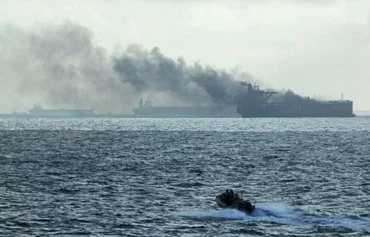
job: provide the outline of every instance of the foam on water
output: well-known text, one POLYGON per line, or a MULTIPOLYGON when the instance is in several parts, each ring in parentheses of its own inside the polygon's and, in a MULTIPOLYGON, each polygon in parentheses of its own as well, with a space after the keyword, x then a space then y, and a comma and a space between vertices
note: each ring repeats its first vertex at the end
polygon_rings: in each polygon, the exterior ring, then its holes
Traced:
POLYGON ((320 217, 310 216, 299 210, 282 204, 261 204, 256 206, 256 210, 252 214, 248 215, 243 212, 233 209, 203 210, 186 211, 178 213, 181 216, 193 219, 202 220, 219 220, 255 222, 263 222, 283 224, 293 225, 297 226, 318 225, 334 227, 342 227, 359 231, 370 231, 370 221, 359 218, 349 218, 320 217))

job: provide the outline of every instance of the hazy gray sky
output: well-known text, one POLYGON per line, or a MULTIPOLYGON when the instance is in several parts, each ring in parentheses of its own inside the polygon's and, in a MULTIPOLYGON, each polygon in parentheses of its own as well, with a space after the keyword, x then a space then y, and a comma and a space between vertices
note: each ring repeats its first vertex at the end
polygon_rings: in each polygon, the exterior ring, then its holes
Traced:
POLYGON ((90 29, 97 44, 112 52, 118 49, 125 49, 129 44, 136 43, 149 50, 157 45, 163 54, 175 59, 179 56, 183 56, 188 64, 199 62, 203 65, 209 65, 222 69, 232 69, 237 67, 263 82, 265 86, 277 89, 291 89, 301 95, 333 99, 340 99, 342 92, 345 98, 353 100, 355 110, 370 110, 370 1, 366 0, 227 0, 119 0, 73 0, 68 1, 46 0, 2 0, 0 4, 0 22, 4 25, 10 25, 30 30, 44 25, 59 24, 68 21, 84 26, 90 29))

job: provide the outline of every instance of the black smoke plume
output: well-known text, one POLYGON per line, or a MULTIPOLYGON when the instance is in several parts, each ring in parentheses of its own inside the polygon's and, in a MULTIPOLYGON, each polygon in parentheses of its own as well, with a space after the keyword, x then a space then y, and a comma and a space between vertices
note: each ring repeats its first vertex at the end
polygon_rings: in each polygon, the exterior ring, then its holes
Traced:
POLYGON ((133 86, 137 92, 167 92, 180 99, 186 102, 197 103, 230 104, 236 94, 240 85, 235 75, 221 70, 217 70, 210 67, 204 67, 198 64, 191 66, 187 66, 183 58, 173 59, 163 55, 158 47, 148 51, 139 46, 132 45, 123 53, 121 57, 115 59, 114 69, 118 74, 123 82, 133 86))

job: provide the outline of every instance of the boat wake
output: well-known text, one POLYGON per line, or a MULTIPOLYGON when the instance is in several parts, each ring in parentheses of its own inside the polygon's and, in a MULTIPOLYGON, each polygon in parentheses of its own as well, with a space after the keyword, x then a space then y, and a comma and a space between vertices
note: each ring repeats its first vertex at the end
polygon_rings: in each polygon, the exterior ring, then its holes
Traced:
POLYGON ((206 210, 190 211, 184 211, 177 214, 181 216, 192 219, 210 221, 214 220, 217 221, 235 221, 258 222, 262 222, 284 224, 300 226, 314 225, 318 225, 336 227, 343 227, 358 231, 370 231, 370 221, 368 220, 357 217, 345 217, 339 218, 310 216, 301 211, 288 206, 285 206, 281 204, 261 204, 256 206, 255 211, 248 215, 243 212, 233 209, 206 210))

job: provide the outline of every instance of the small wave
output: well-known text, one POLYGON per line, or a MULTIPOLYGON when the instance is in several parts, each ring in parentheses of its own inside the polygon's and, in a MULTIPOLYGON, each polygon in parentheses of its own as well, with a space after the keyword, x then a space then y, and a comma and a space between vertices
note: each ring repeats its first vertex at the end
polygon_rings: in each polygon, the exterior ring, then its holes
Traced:
POLYGON ((192 219, 207 220, 244 220, 249 217, 244 213, 234 209, 223 209, 219 210, 208 210, 200 211, 202 210, 186 211, 185 211, 177 213, 181 216, 187 217, 192 219))
POLYGON ((349 218, 351 217, 344 218, 316 217, 310 216, 299 210, 282 204, 261 204, 256 206, 256 210, 252 214, 248 215, 243 212, 233 209, 203 210, 184 211, 177 213, 180 216, 193 219, 202 220, 236 221, 257 222, 263 222, 302 226, 313 225, 335 227, 342 227, 357 231, 369 231, 370 221, 362 218, 349 218))
POLYGON ((190 188, 191 187, 199 187, 204 186, 204 184, 200 182, 186 182, 182 183, 178 183, 177 186, 182 187, 190 188))

